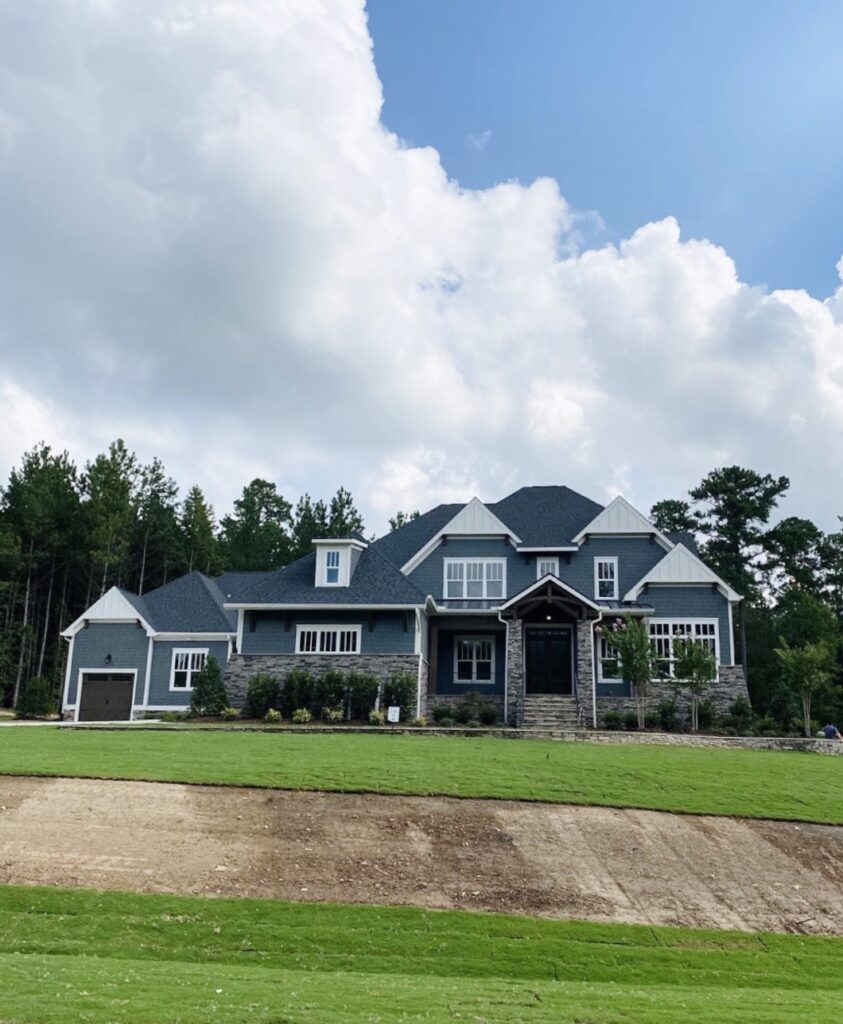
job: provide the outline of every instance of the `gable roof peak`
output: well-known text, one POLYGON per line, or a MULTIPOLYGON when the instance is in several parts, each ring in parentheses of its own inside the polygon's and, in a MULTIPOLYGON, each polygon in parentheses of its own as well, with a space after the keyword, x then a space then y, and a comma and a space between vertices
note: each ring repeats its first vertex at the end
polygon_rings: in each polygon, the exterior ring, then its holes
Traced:
POLYGON ((588 535, 651 535, 659 539, 668 551, 674 546, 672 541, 649 520, 621 495, 617 495, 592 521, 585 525, 573 539, 575 543, 579 543, 588 535))
POLYGON ((626 595, 625 600, 635 600, 646 585, 670 585, 709 584, 717 587, 730 602, 738 602, 743 598, 695 554, 681 543, 677 543, 662 559, 645 574, 626 595))

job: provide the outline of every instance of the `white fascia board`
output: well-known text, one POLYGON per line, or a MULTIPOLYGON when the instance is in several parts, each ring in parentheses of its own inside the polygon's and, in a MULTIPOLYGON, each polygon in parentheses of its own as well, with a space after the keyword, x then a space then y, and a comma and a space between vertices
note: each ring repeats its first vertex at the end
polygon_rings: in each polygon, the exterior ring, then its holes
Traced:
POLYGON ((574 545, 556 545, 554 546, 516 546, 517 553, 546 553, 551 554, 559 552, 577 552, 580 546, 574 545))
POLYGON ((503 606, 496 606, 488 608, 476 609, 460 609, 452 608, 442 605, 437 605, 434 610, 436 614, 445 616, 456 615, 471 615, 475 616, 484 615, 492 615, 497 616, 503 606))
POLYGON ((281 610, 285 611, 334 610, 352 611, 383 610, 411 610, 424 607, 424 602, 409 604, 373 604, 359 603, 355 604, 343 603, 300 603, 291 604, 281 603, 247 604, 243 603, 233 604, 224 604, 226 608, 250 610, 281 610))
POLYGON ((326 545, 331 546, 351 546, 362 550, 369 546, 367 543, 353 538, 339 538, 335 539, 327 538, 320 538, 313 541, 314 546, 326 545))
POLYGON ((626 593, 624 600, 636 600, 642 589, 647 585, 662 586, 717 586, 721 593, 731 602, 738 602, 744 599, 696 555, 680 542, 626 593))
POLYGON ((123 623, 140 621, 149 636, 155 632, 151 626, 123 594, 118 587, 113 586, 60 634, 66 638, 74 636, 84 625, 86 621, 123 623))
POLYGON ((176 632, 159 632, 154 634, 154 640, 159 641, 226 641, 236 635, 235 631, 225 632, 226 633, 176 632))
POLYGON ((668 551, 675 546, 659 529, 625 499, 619 495, 573 538, 574 542, 579 544, 589 535, 637 536, 642 535, 654 535, 668 551))
POLYGON ((551 574, 546 574, 528 586, 501 605, 500 610, 502 611, 527 598, 535 591, 550 583, 557 589, 569 594, 585 605, 597 611, 606 611, 585 595, 551 574))
POLYGON ((401 571, 406 575, 419 565, 438 545, 444 536, 458 536, 478 539, 499 536, 507 537, 515 545, 522 543, 519 537, 475 496, 435 535, 401 567, 401 571))

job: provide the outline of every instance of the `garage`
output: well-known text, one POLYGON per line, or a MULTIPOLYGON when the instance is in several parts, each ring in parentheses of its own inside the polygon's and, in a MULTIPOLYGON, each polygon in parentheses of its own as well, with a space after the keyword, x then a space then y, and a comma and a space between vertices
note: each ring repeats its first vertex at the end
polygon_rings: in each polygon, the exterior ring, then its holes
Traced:
POLYGON ((130 720, 133 703, 133 695, 135 680, 134 673, 83 673, 81 681, 81 689, 78 714, 78 721, 111 721, 130 720))

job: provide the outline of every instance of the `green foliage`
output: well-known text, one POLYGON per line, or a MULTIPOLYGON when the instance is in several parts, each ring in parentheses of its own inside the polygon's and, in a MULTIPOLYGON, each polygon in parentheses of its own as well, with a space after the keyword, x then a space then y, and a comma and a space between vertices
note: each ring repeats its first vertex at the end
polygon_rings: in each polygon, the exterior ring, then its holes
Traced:
POLYGON ((472 721, 474 717, 474 710, 470 704, 466 702, 461 702, 454 707, 452 713, 452 717, 457 724, 466 725, 472 721))
POLYGON ((324 501, 320 500, 313 502, 309 494, 304 494, 297 503, 293 517, 291 537, 291 559, 295 560, 309 554, 313 549, 313 544, 316 539, 328 537, 328 512, 324 501))
POLYGON ((477 716, 480 723, 485 726, 490 727, 498 724, 499 716, 497 708, 489 702, 483 702, 478 706, 477 716))
POLYGON ((214 572, 220 565, 220 560, 213 507, 207 502, 201 489, 197 486, 192 486, 183 503, 179 522, 182 566, 187 571, 198 570, 207 574, 214 572))
POLYGON ((222 710, 220 717, 221 717, 223 721, 233 721, 238 720, 241 716, 240 709, 232 707, 227 707, 222 710))
POLYGON ((287 564, 290 559, 291 548, 292 506, 279 493, 274 483, 258 478, 244 487, 242 494, 234 503, 234 512, 221 520, 220 544, 221 552, 227 566, 240 571, 277 569, 287 564))
POLYGON ((218 661, 213 655, 209 655, 202 670, 194 676, 191 697, 191 712, 196 715, 219 716, 230 704, 227 690, 223 681, 221 669, 218 661))
POLYGON ((415 728, 424 728, 428 726, 428 721, 426 717, 422 715, 420 715, 410 721, 409 725, 415 728))
POLYGON ((606 635, 617 654, 623 680, 631 685, 637 708, 637 727, 643 730, 645 723, 645 702, 653 672, 653 653, 647 626, 640 621, 625 615, 621 625, 615 625, 608 628, 606 635))
POLYGON ((368 719, 371 725, 380 726, 384 725, 387 721, 386 714, 384 711, 372 709, 369 713, 368 719))
POLYGON ((667 532, 694 532, 696 528, 696 522, 689 503, 683 500, 667 499, 658 502, 652 506, 649 518, 660 531, 667 532))
POLYGON ((22 719, 46 717, 56 712, 56 703, 49 680, 42 677, 34 677, 22 689, 15 709, 16 717, 22 719))
POLYGON ((792 647, 782 637, 781 644, 775 652, 781 663, 783 680, 792 691, 799 694, 802 702, 804 733, 806 737, 812 735, 811 720, 811 706, 813 697, 833 678, 835 650, 825 641, 807 643, 800 647, 792 647))
POLYGON ((699 727, 698 712, 700 700, 716 676, 717 670, 715 656, 709 647, 701 642, 688 637, 678 640, 674 645, 675 658, 674 662, 675 684, 679 687, 688 691, 691 699, 691 731, 696 733, 699 727))
POLYGON ((611 709, 606 711, 603 717, 603 725, 606 730, 613 731, 617 731, 621 730, 623 723, 623 713, 619 710, 611 709))
POLYGON ((730 706, 727 715, 724 719, 724 724, 733 727, 739 735, 749 735, 753 731, 754 715, 751 704, 746 698, 741 696, 735 699, 730 706))
POLYGON ((367 721, 369 713, 374 707, 378 694, 380 685, 378 677, 370 673, 354 672, 348 674, 346 682, 349 713, 351 719, 357 721, 367 721))
POLYGON ((347 699, 347 675, 337 669, 330 669, 322 674, 316 681, 314 687, 314 692, 312 700, 313 704, 312 710, 326 706, 343 706, 347 699))
POLYGON ((451 708, 447 705, 435 705, 432 710, 432 715, 433 721, 437 724, 441 724, 446 719, 452 719, 451 708))
POLYGON ((382 704, 384 708, 395 706, 400 706, 402 720, 412 717, 415 713, 417 694, 417 680, 410 673, 393 673, 384 684, 382 704))
POLYGON ((638 712, 630 710, 622 713, 622 720, 623 728, 628 731, 636 731, 644 726, 639 721, 638 712))
POLYGON ((340 487, 330 502, 328 513, 328 535, 333 538, 348 537, 356 533, 362 533, 364 529, 363 519, 355 506, 351 493, 343 487, 340 487))
POLYGON ((277 708, 281 700, 281 691, 280 680, 275 676, 269 673, 257 673, 248 680, 244 712, 248 717, 262 718, 270 708, 277 708))
MULTIPOLYGON (((274 708, 269 708, 263 717, 263 720, 269 724, 279 724, 282 720, 282 716, 281 712, 274 708)), ((309 721, 309 716, 307 720, 309 721)))
POLYGON ((327 706, 322 708, 322 717, 324 721, 331 723, 340 723, 344 721, 345 715, 343 707, 339 706, 327 706))
POLYGON ((301 668, 294 668, 285 676, 282 693, 282 712, 287 716, 291 716, 294 710, 298 708, 311 708, 314 700, 316 685, 315 678, 309 670, 301 668))
POLYGON ((678 711, 677 702, 675 698, 664 698, 659 703, 656 710, 659 722, 660 729, 665 732, 678 732, 681 728, 681 720, 678 711))
POLYGON ((705 700, 700 700, 697 705, 697 721, 698 729, 704 730, 709 730, 714 724, 716 716, 714 705, 710 698, 705 700))
POLYGON ((305 707, 301 707, 294 710, 292 716, 292 722, 295 724, 306 724, 311 721, 312 715, 309 709, 305 707))
POLYGON ((419 509, 409 513, 403 511, 399 511, 392 517, 388 520, 390 528, 393 532, 410 522, 420 518, 420 514, 419 509))

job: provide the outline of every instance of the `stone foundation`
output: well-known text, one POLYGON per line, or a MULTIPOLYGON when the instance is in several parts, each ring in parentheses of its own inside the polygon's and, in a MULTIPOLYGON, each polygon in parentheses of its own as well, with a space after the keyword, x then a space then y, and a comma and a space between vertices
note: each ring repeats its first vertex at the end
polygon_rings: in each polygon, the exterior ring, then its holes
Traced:
POLYGON ((316 675, 331 671, 371 673, 384 681, 397 672, 410 674, 415 680, 418 676, 420 659, 418 655, 310 655, 304 656, 295 654, 277 655, 253 655, 239 654, 233 656, 227 666, 225 681, 232 707, 242 707, 245 702, 248 680, 258 673, 268 673, 283 679, 292 669, 305 669, 316 675))
POLYGON ((594 710, 592 681, 594 670, 592 621, 582 620, 576 623, 576 695, 579 705, 581 721, 588 727, 592 727, 594 710))
MULTIPOLYGON (((719 666, 718 679, 710 685, 702 700, 711 702, 716 715, 721 716, 727 713, 732 703, 739 697, 750 700, 742 665, 719 666)), ((650 683, 648 697, 644 700, 646 713, 654 713, 662 699, 675 699, 680 716, 689 716, 690 698, 686 692, 667 680, 655 680, 650 683)), ((605 714, 608 710, 629 711, 637 711, 635 697, 598 696, 597 701, 598 726, 602 726, 605 714)))

